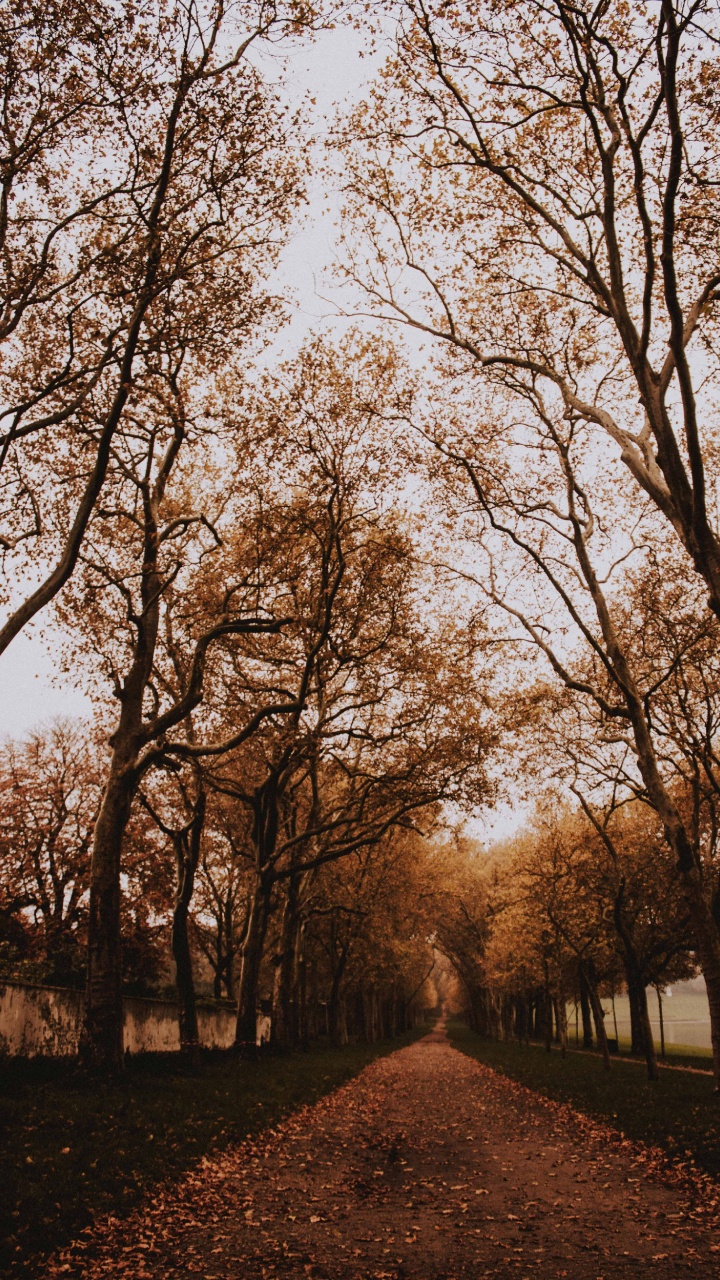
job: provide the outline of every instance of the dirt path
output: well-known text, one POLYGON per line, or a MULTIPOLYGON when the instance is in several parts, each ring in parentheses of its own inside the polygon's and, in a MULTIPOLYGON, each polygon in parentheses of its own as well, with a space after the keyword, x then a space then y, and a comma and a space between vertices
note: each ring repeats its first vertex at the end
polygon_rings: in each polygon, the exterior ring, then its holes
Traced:
POLYGON ((253 1142, 205 1162, 178 1186, 164 1191, 124 1223, 110 1223, 55 1261, 48 1274, 151 1280, 261 1280, 276 1277, 327 1280, 446 1280, 483 1277, 599 1280, 650 1275, 659 1280, 688 1276, 709 1280, 720 1275, 720 1235, 679 1193, 652 1177, 628 1144, 607 1143, 599 1126, 569 1125, 567 1109, 551 1105, 451 1048, 440 1028, 426 1039, 373 1063, 346 1086, 253 1142))

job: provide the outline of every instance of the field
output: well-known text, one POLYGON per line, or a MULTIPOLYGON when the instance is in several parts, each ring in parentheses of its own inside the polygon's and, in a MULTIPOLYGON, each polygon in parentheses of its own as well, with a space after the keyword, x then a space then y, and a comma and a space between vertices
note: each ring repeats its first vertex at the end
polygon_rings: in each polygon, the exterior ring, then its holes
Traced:
MULTIPOLYGON (((706 994, 698 992, 680 992, 671 996, 663 996, 663 1016, 666 1047, 677 1046, 692 1047, 697 1050, 710 1052, 710 1026, 708 1004, 706 994)), ((615 996, 615 1006, 620 1042, 629 1041, 630 1033, 629 1005, 627 996, 615 996)), ((650 1018, 654 1037, 659 1050, 660 1044, 660 1027, 656 991, 648 991, 648 998, 650 1018)), ((607 1012, 606 1027, 609 1035, 614 1035, 614 1023, 611 1002, 604 1000, 603 1005, 607 1012)))

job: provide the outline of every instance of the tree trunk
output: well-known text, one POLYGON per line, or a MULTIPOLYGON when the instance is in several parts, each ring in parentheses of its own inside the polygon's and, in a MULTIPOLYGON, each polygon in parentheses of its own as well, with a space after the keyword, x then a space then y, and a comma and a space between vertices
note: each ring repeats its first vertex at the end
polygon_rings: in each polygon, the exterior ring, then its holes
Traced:
POLYGON ((549 985, 546 979, 546 984, 543 996, 543 1022, 545 1049, 547 1053, 551 1053, 553 1036, 553 1021, 552 1000, 549 985))
POLYGON ((274 980, 272 1025, 271 1032, 273 1044, 284 1049, 292 1048, 297 1043, 297 951, 300 921, 299 916, 299 877, 293 876, 288 880, 286 901, 283 912, 280 940, 280 951, 274 980))
MULTIPOLYGON (((308 1048, 311 1033, 307 992, 308 988, 306 946, 306 922, 302 921, 300 928, 298 940, 297 967, 297 1041, 304 1049, 308 1048)), ((313 992, 318 989, 315 982, 312 987, 313 992)), ((313 1035, 317 1036, 317 1031, 313 1028, 313 1035)))
POLYGON ((371 994, 364 985, 361 991, 362 1013, 363 1023, 362 1021, 363 1037, 366 1043, 372 1043, 372 1019, 371 994))
POLYGON ((195 804, 192 821, 189 831, 180 833, 175 841, 176 855, 176 890, 172 929, 172 949, 176 967, 176 983, 179 1011, 180 1043, 181 1051, 194 1067, 199 1066, 200 1048, 192 960, 188 930, 188 918, 199 860, 206 805, 205 792, 200 788, 195 804))
POLYGON ((88 968, 85 1021, 82 1055, 90 1066, 119 1073, 124 1067, 123 1038, 122 964, 120 920, 121 897, 120 874, 123 837, 129 817, 134 787, 133 777, 125 765, 124 754, 115 747, 109 773, 95 827, 90 874, 90 896, 88 930, 88 968))
POLYGON ((339 959, 332 976, 331 988, 328 1003, 328 1017, 329 1033, 331 1041, 336 1044, 343 1044, 347 1042, 347 1032, 346 1023, 341 1005, 341 985, 346 963, 347 955, 343 954, 339 959))
POLYGON ((256 1054, 257 1028, 257 1011, 260 974, 268 922, 271 886, 260 881, 256 888, 251 905, 243 944, 238 996, 235 1041, 235 1049, 252 1057, 256 1054))
POLYGON ((604 1014, 597 987, 597 983, 594 972, 594 968, 590 963, 585 973, 589 1000, 595 1025, 595 1029, 598 1046, 602 1054, 604 1069, 609 1071, 611 1067, 609 1049, 604 1020, 604 1014))
POLYGON ((563 1037, 562 1023, 563 1021, 560 1006, 560 1001, 559 997, 554 995, 552 998, 552 1004, 554 1020, 554 1034, 553 1038, 555 1043, 562 1045, 563 1037))
POLYGON ((544 1029, 545 1025, 544 1018, 544 993, 540 988, 535 993, 534 1004, 533 1037, 538 1043, 544 1039, 544 1029))
POLYGON ((562 993, 554 998, 554 1008, 557 1027, 562 1056, 565 1057, 567 1053, 568 1042, 567 1015, 566 1005, 564 997, 562 993))
POLYGON ((613 1018, 613 1022, 618 1056, 620 1053, 620 1046, 619 1041, 620 1041, 617 1018, 615 996, 614 989, 611 995, 611 999, 613 1018))
POLYGON ((138 625, 131 664, 119 694, 120 706, 119 722, 111 739, 112 753, 108 775, 93 837, 88 930, 88 979, 83 1056, 94 1066, 115 1071, 124 1069, 120 920, 121 888, 120 882, 122 846, 134 796, 139 782, 137 767, 141 749, 146 740, 143 723, 143 701, 152 669, 157 637, 161 584, 157 571, 157 538, 155 503, 145 509, 144 542, 141 594, 143 607, 142 620, 138 625))
POLYGON ((631 1054, 638 1056, 643 1054, 644 1048, 639 1001, 638 997, 637 986, 628 970, 626 964, 625 969, 631 1025, 631 1054))
POLYGON ((330 1036, 333 1043, 339 1046, 345 1046, 348 1042, 347 1015, 344 998, 338 993, 337 998, 330 1004, 330 1036))
POLYGON ((666 1055, 665 1050, 664 1016, 663 1011, 663 1006, 661 988, 658 984, 656 991, 658 1006, 660 1033, 661 1057, 664 1061, 666 1055))
POLYGON ((176 987, 178 999, 180 1040, 180 1051, 194 1067, 199 1064, 199 1036, 191 954, 188 933, 188 903, 181 898, 175 905, 172 926, 172 949, 176 967, 176 987))
POLYGON ((224 960, 221 976, 225 984, 226 995, 229 1000, 234 1000, 234 971, 235 949, 234 916, 232 896, 228 893, 223 909, 225 949, 224 960))
POLYGON ((649 1013, 646 988, 641 976, 635 975, 633 986, 639 1044, 639 1052, 645 1057, 649 1079, 658 1080, 658 1071, 652 1030, 649 1013))
POLYGON ((591 1050, 594 1048, 591 1018, 591 1013, 587 982, 584 972, 581 967, 579 978, 580 1009, 581 1015, 583 1036, 582 1037, 584 1050, 591 1050))
POLYGON ((631 1015, 632 1052, 644 1057, 647 1065, 648 1079, 658 1080, 658 1071, 647 1000, 647 995, 639 961, 631 940, 628 936, 621 938, 623 950, 623 962, 626 978, 631 1015))

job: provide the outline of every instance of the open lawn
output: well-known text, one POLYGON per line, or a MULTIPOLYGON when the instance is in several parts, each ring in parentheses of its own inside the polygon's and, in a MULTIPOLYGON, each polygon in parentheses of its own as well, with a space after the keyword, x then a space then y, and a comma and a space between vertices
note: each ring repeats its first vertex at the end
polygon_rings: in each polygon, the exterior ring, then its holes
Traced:
POLYGON ((568 1103, 583 1112, 600 1118, 633 1139, 661 1147, 671 1155, 694 1159, 699 1166, 715 1176, 720 1176, 720 1099, 714 1094, 711 1075, 661 1068, 659 1082, 648 1082, 644 1064, 631 1060, 614 1062, 610 1073, 604 1071, 601 1059, 593 1054, 569 1052, 564 1060, 556 1047, 549 1055, 542 1046, 497 1042, 479 1037, 460 1021, 454 1020, 447 1025, 451 1040, 455 1047, 496 1070, 551 1098, 568 1103))
MULTIPOLYGON (((676 989, 673 996, 663 996, 663 1014, 665 1043, 668 1050, 676 1046, 692 1046, 693 1052, 711 1054, 711 1038, 708 1000, 705 992, 689 992, 676 989)), ((614 1021, 616 1017, 620 1042, 630 1037, 630 1016, 628 995, 617 995, 615 999, 615 1017, 613 1017, 612 1004, 607 998, 603 1002, 606 1013, 606 1027, 608 1035, 614 1035, 614 1021)), ((658 1051, 661 1043, 661 1035, 656 991, 648 990, 648 1006, 652 1030, 658 1051)), ((575 1011, 571 1005, 568 1015, 572 1032, 575 1026, 575 1011)))
MULTIPOLYGON (((712 1051, 692 1044, 683 1044, 679 1043, 666 1045, 665 1058, 661 1058, 660 1045, 656 1042, 655 1047, 659 1066, 678 1067, 688 1067, 708 1074, 712 1073, 712 1051)), ((619 1056, 621 1062, 628 1061, 632 1062, 645 1061, 637 1056, 631 1057, 631 1039, 621 1035, 619 1041, 619 1056)), ((587 1052, 576 1047, 576 1042, 571 1037, 569 1046, 572 1052, 587 1052)), ((593 1054, 599 1056, 599 1051, 594 1050, 593 1054)))
POLYGON ((249 1134, 272 1125, 289 1112, 315 1100, 357 1074, 368 1062, 426 1034, 424 1027, 387 1042, 341 1048, 313 1048, 311 1052, 263 1057, 256 1062, 241 1061, 231 1053, 206 1054, 197 1075, 184 1071, 175 1055, 132 1059, 124 1081, 110 1082, 91 1078, 66 1065, 39 1061, 4 1064, 0 1073, 0 1275, 36 1274, 40 1256, 76 1236, 98 1213, 129 1211, 146 1189, 164 1179, 174 1177, 209 1150, 219 1150, 249 1134))

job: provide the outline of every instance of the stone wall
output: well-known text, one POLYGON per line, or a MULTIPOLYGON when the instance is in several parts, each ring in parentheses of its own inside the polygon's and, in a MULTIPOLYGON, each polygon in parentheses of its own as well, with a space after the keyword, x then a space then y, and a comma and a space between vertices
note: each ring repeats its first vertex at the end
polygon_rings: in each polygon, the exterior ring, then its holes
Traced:
MULTIPOLYGON (((84 999, 83 993, 67 989, 12 982, 0 982, 0 1054, 15 1057, 73 1057, 77 1053, 82 1026, 84 999)), ((180 1047, 177 1006, 171 1001, 127 996, 124 1000, 124 1046, 131 1053, 158 1052, 178 1052, 180 1047)), ((231 1048, 234 1038, 236 1016, 232 1007, 201 1002, 198 1006, 200 1044, 209 1048, 231 1048)), ((257 1043, 269 1040, 270 1019, 258 1014, 257 1043)))

